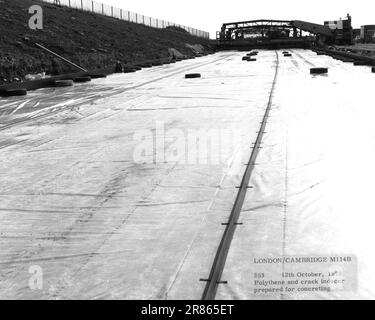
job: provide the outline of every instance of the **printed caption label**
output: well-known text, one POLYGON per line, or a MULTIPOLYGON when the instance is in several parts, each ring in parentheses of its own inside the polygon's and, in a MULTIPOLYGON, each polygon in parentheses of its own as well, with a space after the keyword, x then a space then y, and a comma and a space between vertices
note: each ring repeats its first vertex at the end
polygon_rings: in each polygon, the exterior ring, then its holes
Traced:
POLYGON ((324 293, 337 292, 352 292, 357 291, 357 258, 353 255, 323 255, 319 256, 292 256, 278 257, 274 256, 266 257, 255 257, 252 261, 252 265, 254 272, 251 279, 252 287, 252 293, 257 296, 286 294, 289 295, 300 295, 324 293))

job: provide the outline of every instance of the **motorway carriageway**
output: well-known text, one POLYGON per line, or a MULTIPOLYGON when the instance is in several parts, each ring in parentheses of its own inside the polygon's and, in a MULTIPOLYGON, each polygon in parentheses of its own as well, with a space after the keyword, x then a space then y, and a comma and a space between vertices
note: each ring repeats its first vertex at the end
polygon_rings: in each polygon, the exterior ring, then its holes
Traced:
POLYGON ((222 276, 223 283, 218 288, 216 299, 290 299, 375 298, 375 252, 371 245, 375 243, 373 187, 374 180, 375 136, 373 98, 374 76, 368 67, 355 66, 306 50, 291 50, 293 57, 285 57, 278 51, 260 51, 256 62, 243 62, 241 52, 223 52, 197 59, 140 71, 134 74, 119 74, 69 88, 36 90, 26 97, 0 99, 0 299, 200 299, 207 283, 199 279, 207 279, 233 205, 268 103, 276 68, 278 73, 269 117, 256 163, 247 192, 222 276), (346 292, 322 292, 287 295, 276 294, 255 296, 251 281, 254 270, 253 257, 277 256, 354 254, 358 260, 358 272, 348 275, 358 281, 358 289, 346 292), (29 286, 32 270, 43 270, 43 287, 39 290, 29 286), (309 70, 312 66, 329 68, 328 76, 311 76, 309 70), (184 79, 188 72, 201 72, 201 79, 184 79), (212 141, 204 148, 205 139, 212 141))

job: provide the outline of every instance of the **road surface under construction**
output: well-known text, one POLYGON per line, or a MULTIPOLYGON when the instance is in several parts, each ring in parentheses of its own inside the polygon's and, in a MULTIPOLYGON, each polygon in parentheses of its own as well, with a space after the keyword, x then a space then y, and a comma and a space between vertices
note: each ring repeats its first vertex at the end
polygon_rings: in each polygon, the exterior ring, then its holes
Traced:
POLYGON ((292 49, 286 55, 280 50, 260 50, 253 59, 243 60, 244 52, 228 51, 175 64, 154 67, 130 74, 118 74, 65 88, 47 88, 29 92, 27 96, 0 99, 0 246, 0 297, 4 299, 337 299, 375 298, 375 255, 372 245, 375 241, 373 188, 375 151, 372 101, 375 76, 368 66, 358 66, 304 49, 292 49), (324 277, 325 265, 329 262, 343 265, 344 274, 337 278, 337 270, 324 277), (310 68, 328 68, 328 73, 317 75, 310 74, 310 68), (39 270, 43 281, 34 285, 34 270, 39 270), (332 290, 332 282, 345 285, 343 290, 332 290), (202 77, 185 78, 185 74, 200 74, 202 77), (288 269, 290 263, 300 263, 296 269, 288 269))

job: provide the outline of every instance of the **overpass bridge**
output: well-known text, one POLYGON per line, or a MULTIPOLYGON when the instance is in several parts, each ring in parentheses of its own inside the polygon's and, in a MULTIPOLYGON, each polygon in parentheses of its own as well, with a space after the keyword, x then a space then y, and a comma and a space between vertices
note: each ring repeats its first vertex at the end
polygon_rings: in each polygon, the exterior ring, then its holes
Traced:
POLYGON ((347 22, 342 30, 332 29, 328 26, 299 20, 272 20, 266 19, 254 20, 226 23, 222 25, 221 31, 217 32, 217 38, 219 46, 222 49, 260 48, 280 48, 287 47, 291 48, 306 47, 311 47, 314 43, 327 44, 350 44, 352 40, 352 34, 351 19, 349 15, 347 22))

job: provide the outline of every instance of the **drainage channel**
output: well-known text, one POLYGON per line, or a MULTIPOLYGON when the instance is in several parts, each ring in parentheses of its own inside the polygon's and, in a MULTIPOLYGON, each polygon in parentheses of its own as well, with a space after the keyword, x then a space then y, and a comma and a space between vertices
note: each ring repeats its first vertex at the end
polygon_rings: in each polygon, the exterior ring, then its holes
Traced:
POLYGON ((205 280, 201 280, 207 282, 204 292, 202 296, 202 300, 214 300, 216 296, 219 285, 226 283, 221 280, 230 247, 238 222, 243 205, 249 186, 250 179, 255 166, 260 147, 272 106, 273 96, 277 80, 279 68, 279 58, 278 53, 276 50, 276 60, 275 73, 268 102, 266 109, 256 141, 254 144, 250 159, 247 165, 234 205, 219 246, 211 269, 209 279, 205 280))

